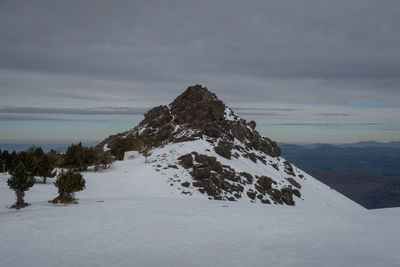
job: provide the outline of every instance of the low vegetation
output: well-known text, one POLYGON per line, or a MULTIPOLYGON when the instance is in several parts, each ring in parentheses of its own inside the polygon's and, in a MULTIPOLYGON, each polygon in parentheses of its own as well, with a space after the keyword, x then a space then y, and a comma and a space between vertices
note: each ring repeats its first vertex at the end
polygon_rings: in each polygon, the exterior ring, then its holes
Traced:
POLYGON ((25 151, 9 153, 7 150, 3 151, 0 150, 0 166, 4 174, 8 171, 12 176, 7 182, 11 190, 14 190, 16 195, 16 203, 10 207, 18 209, 25 207, 30 204, 24 202, 25 192, 29 190, 35 183, 46 183, 48 178, 54 178, 57 174, 56 167, 61 169, 54 184, 58 189, 59 196, 52 200, 53 203, 77 203, 74 194, 79 191, 85 189, 85 181, 82 175, 77 171, 84 171, 88 170, 89 166, 94 166, 93 170, 98 171, 109 167, 114 160, 114 157, 110 151, 105 151, 101 148, 97 147, 86 147, 79 143, 70 145, 65 153, 59 151, 51 150, 46 154, 41 147, 32 147, 25 151), (39 176, 40 180, 36 180, 39 176))
POLYGON ((63 158, 63 162, 61 167, 69 169, 75 169, 79 171, 86 171, 89 166, 95 166, 96 171, 102 168, 106 168, 113 162, 114 158, 110 151, 105 151, 99 147, 85 147, 80 143, 76 145, 73 144, 69 146, 63 158))
POLYGON ((58 189, 58 196, 49 202, 55 203, 53 204, 60 203, 78 203, 75 197, 75 193, 84 189, 86 183, 81 173, 72 171, 72 170, 65 171, 67 172, 61 171, 59 174, 54 184, 58 189))
POLYGON ((10 207, 13 208, 18 209, 26 207, 29 204, 24 201, 25 192, 29 190, 34 184, 34 178, 30 175, 28 173, 25 168, 24 164, 20 161, 15 168, 11 173, 11 178, 7 180, 7 184, 9 185, 10 189, 14 191, 16 196, 16 203, 10 207))

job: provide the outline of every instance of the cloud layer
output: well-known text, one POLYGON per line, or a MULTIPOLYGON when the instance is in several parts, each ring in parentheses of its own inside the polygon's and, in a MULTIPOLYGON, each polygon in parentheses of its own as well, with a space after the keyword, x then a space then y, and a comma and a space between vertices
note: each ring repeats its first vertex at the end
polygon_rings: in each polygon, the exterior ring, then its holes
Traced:
POLYGON ((242 108, 238 113, 244 116, 263 116, 262 120, 271 123, 309 123, 315 121, 337 123, 341 121, 352 123, 399 123, 390 112, 398 112, 400 105, 400 36, 397 29, 400 24, 400 4, 398 0, 376 1, 369 0, 311 1, 268 1, 254 0, 184 1, 72 0, 67 1, 51 0, 0 0, 0 120, 21 120, 84 119, 98 120, 101 115, 119 116, 135 116, 152 106, 169 103, 188 86, 198 83, 205 85, 231 106, 242 108), (350 105, 362 105, 368 108, 379 106, 384 108, 360 112, 357 108, 346 110, 350 105))
POLYGON ((357 101, 361 98, 399 105, 400 49, 400 36, 398 32, 400 5, 397 1, 268 1, 130 1, 123 0, 61 1, 48 0, 28 1, 15 1, 5 0, 0 3, 0 69, 7 72, 3 73, 1 90, 12 95, 47 93, 55 97, 69 96, 74 98, 97 97, 104 100, 110 97, 109 91, 130 98, 137 94, 144 94, 148 99, 159 92, 163 95, 172 94, 193 83, 202 82, 234 100, 244 99, 252 101, 260 97, 286 100, 308 99, 312 101, 341 102, 357 101), (54 75, 69 75, 67 80, 61 80, 54 75), (17 82, 13 74, 21 77, 17 82), (330 98, 333 89, 336 97, 330 98))

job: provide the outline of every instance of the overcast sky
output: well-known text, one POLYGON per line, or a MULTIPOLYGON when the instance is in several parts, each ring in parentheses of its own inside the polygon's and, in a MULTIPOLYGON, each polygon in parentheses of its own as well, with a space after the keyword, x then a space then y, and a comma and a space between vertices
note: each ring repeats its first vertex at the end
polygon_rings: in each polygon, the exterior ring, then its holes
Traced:
POLYGON ((0 126, 0 141, 47 140, 100 140, 110 134, 134 127, 141 119, 141 114, 151 106, 169 103, 188 86, 198 83, 204 85, 246 119, 256 119, 260 132, 274 139, 287 142, 348 142, 373 139, 380 141, 400 140, 400 4, 399 0, 371 1, 366 0, 354 1, 235 1, 189 1, 67 0, 1 0, 0 5, 0 126))

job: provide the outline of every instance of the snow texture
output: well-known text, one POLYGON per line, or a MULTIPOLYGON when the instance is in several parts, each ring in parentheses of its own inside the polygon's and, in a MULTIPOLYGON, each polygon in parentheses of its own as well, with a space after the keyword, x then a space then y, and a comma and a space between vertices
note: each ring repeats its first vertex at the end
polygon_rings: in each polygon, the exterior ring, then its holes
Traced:
POLYGON ((238 117, 234 115, 233 111, 228 107, 226 107, 224 113, 224 119, 230 121, 237 121, 238 119, 238 117))
MULTIPOLYGON (((167 181, 171 187, 171 194, 179 196, 182 192, 192 197, 208 199, 208 196, 199 193, 197 188, 191 186, 184 188, 181 184, 185 182, 190 182, 194 180, 187 170, 178 164, 179 160, 176 158, 194 151, 200 154, 215 157, 220 162, 233 168, 237 173, 242 172, 246 172, 255 175, 261 176, 265 175, 275 180, 278 184, 272 187, 279 189, 286 187, 291 186, 290 182, 285 178, 291 176, 286 173, 284 164, 285 160, 281 157, 272 157, 255 150, 248 151, 261 156, 266 156, 267 165, 258 160, 256 163, 247 158, 241 156, 237 158, 227 159, 214 152, 214 145, 203 139, 193 141, 177 143, 172 143, 152 150, 151 155, 148 160, 160 177, 158 181, 164 182, 167 181), (278 171, 270 164, 275 164, 279 169, 278 171)), ((363 208, 354 202, 302 171, 292 165, 296 176, 294 178, 301 186, 301 198, 294 196, 294 199, 297 206, 305 206, 309 207, 313 206, 325 208, 334 208, 342 210, 358 210, 363 208), (303 175, 303 179, 298 177, 303 175)), ((244 193, 238 201, 252 202, 261 201, 258 199, 252 200, 244 193)), ((245 193, 250 189, 255 191, 254 184, 245 186, 245 193)), ((273 199, 269 198, 272 204, 273 199)), ((140 159, 138 159, 140 165, 140 159)))
MULTIPOLYGON (((14 195, 5 182, 10 176, 0 174, 0 266, 215 266, 395 266, 400 266, 400 209, 366 210, 310 176, 295 168, 296 172, 305 174, 305 179, 301 179, 303 201, 296 198, 296 206, 274 205, 251 203, 246 198, 237 202, 208 200, 206 196, 193 189, 190 195, 181 193, 177 179, 183 181, 190 178, 183 168, 163 168, 177 162, 176 156, 193 151, 206 152, 207 142, 199 141, 172 144, 152 151, 148 164, 142 155, 130 160, 116 162, 111 168, 98 173, 90 172, 83 173, 87 183, 85 190, 77 194, 80 204, 56 205, 46 202, 57 195, 56 187, 51 184, 36 184, 26 195, 26 201, 33 205, 19 211, 8 209, 14 200, 14 195)), ((254 173, 267 173, 276 178, 277 173, 267 166, 246 161, 239 158, 229 162, 236 170, 254 173)), ((224 158, 218 157, 222 163, 224 158)))
POLYGON ((103 151, 110 151, 110 149, 108 145, 109 144, 105 144, 103 147, 103 151))

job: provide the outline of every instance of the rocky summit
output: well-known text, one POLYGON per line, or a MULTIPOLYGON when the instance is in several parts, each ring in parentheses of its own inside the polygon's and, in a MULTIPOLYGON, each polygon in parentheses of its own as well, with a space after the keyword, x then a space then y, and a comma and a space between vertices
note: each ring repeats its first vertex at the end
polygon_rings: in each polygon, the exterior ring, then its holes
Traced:
POLYGON ((305 174, 280 157, 280 149, 274 141, 260 135, 256 130, 256 122, 252 121, 248 122, 237 115, 211 92, 207 88, 200 85, 195 85, 188 88, 169 105, 156 107, 147 112, 144 116, 144 120, 136 127, 128 131, 108 137, 98 145, 114 154, 118 160, 122 160, 126 151, 138 151, 149 157, 149 163, 155 171, 160 172, 167 177, 166 182, 183 194, 190 195, 200 193, 211 199, 235 201, 241 199, 247 199, 252 202, 256 202, 295 205, 297 199, 301 199, 301 189, 305 179, 305 174))

